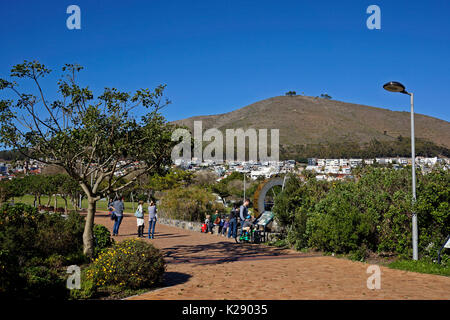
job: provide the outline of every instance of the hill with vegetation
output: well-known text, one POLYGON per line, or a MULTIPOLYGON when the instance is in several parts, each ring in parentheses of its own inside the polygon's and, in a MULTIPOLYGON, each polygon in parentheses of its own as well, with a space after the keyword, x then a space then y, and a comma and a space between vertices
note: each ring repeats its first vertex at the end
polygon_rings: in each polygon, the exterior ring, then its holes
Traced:
MULTIPOLYGON (((203 124, 203 130, 210 128, 217 128, 222 131, 228 128, 274 128, 279 129, 281 157, 302 158, 316 156, 333 157, 376 156, 405 156, 410 155, 410 113, 338 101, 326 98, 295 95, 293 96, 278 96, 260 101, 231 112, 215 115, 197 116, 173 122, 186 127, 192 130, 194 121, 202 120, 203 124)), ((449 156, 450 140, 450 122, 421 114, 415 114, 415 129, 417 154, 430 156, 441 155, 449 156)))

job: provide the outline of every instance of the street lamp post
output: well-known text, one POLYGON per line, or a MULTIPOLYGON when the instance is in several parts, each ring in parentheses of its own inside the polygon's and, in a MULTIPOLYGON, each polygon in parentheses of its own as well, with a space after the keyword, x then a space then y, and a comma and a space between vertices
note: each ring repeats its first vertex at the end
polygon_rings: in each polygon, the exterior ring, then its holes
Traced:
POLYGON ((391 92, 397 92, 409 95, 411 104, 411 142, 412 164, 412 202, 413 206, 412 219, 412 233, 413 255, 413 260, 418 260, 418 235, 417 216, 415 211, 414 206, 416 202, 416 183, 415 160, 415 146, 414 123, 414 93, 406 91, 405 86, 398 82, 391 81, 382 86, 384 89, 391 92))

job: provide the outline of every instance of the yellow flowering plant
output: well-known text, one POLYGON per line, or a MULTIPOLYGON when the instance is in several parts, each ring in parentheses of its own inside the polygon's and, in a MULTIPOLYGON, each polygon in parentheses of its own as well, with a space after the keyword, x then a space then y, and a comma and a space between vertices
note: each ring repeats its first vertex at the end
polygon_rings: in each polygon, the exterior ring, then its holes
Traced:
POLYGON ((99 255, 92 263, 86 272, 86 278, 93 281, 97 287, 112 286, 110 285, 131 289, 148 288, 153 286, 162 282, 163 274, 165 270, 165 263, 161 251, 149 243, 142 240, 134 239, 129 239, 115 244, 110 248, 103 251, 99 255))

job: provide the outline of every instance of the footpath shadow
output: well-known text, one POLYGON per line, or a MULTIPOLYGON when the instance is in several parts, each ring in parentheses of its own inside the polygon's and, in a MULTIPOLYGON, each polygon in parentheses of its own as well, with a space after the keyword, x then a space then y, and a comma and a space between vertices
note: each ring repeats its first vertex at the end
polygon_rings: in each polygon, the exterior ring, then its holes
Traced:
POLYGON ((273 257, 287 255, 285 249, 279 248, 269 247, 253 244, 238 244, 231 242, 222 242, 205 244, 189 245, 178 245, 163 249, 166 258, 168 262, 181 263, 183 262, 212 263, 208 261, 213 261, 213 263, 221 263, 235 261, 244 258, 250 258, 273 257))
POLYGON ((177 272, 167 272, 167 270, 164 274, 163 279, 163 286, 161 287, 168 287, 173 286, 187 282, 192 276, 188 274, 177 272))

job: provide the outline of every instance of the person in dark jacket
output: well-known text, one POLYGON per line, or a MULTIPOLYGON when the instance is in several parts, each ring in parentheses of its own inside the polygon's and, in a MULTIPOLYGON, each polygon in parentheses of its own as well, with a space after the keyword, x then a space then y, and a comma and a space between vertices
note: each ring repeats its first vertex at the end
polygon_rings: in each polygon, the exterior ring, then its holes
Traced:
POLYGON ((113 230, 113 236, 117 236, 119 231, 119 228, 123 218, 124 206, 124 198, 122 197, 121 196, 120 200, 117 200, 112 203, 111 208, 114 212, 117 218, 116 219, 114 223, 113 230))
POLYGON ((235 238, 237 234, 237 224, 238 208, 236 204, 234 204, 232 209, 231 210, 228 219, 229 217, 228 239, 232 237, 235 238))

